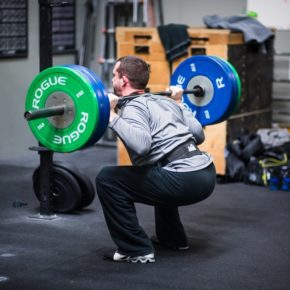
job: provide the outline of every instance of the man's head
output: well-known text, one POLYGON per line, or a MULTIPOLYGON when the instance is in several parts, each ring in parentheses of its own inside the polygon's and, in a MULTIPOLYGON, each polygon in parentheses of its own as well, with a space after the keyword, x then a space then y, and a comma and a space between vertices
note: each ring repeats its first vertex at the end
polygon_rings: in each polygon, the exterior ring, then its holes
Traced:
POLYGON ((147 63, 141 59, 137 57, 133 56, 126 56, 118 59, 113 70, 113 77, 112 81, 115 94, 120 95, 124 95, 129 94, 134 91, 143 91, 146 87, 148 83, 149 79, 149 67, 147 63))

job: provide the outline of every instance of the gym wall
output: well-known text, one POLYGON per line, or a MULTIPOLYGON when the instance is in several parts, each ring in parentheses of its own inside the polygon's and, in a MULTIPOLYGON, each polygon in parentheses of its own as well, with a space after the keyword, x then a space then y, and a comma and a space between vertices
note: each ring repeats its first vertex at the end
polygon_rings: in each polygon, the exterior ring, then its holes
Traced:
MULTIPOLYGON (((39 11, 38 0, 28 0, 28 56, 25 58, 14 58, 0 59, 0 130, 1 134, 0 149, 0 159, 11 159, 15 157, 24 156, 28 154, 33 154, 37 157, 36 152, 29 151, 28 147, 38 145, 30 131, 23 116, 26 93, 30 83, 39 72, 39 11)), ((76 42, 77 47, 80 47, 83 23, 84 16, 81 14, 84 13, 83 4, 86 1, 77 1, 76 9, 77 13, 76 42)), ((72 63, 75 61, 75 54, 66 54, 64 55, 55 55, 53 58, 53 65, 72 63)))
MULTIPOLYGON (((0 59, 0 129, 1 135, 0 140, 0 159, 10 159, 23 156, 30 154, 36 156, 35 152, 28 150, 30 146, 37 145, 36 141, 32 135, 23 117, 26 92, 29 85, 33 79, 39 72, 39 33, 38 0, 28 0, 28 56, 25 58, 16 58, 0 59)), ((163 0, 164 24, 173 23, 179 23, 186 24, 190 26, 204 26, 202 17, 206 15, 217 14, 221 16, 228 16, 237 15, 245 12, 246 8, 246 0, 238 0, 234 1, 228 0, 220 0, 216 1, 208 0, 199 1, 187 0, 182 0, 178 1, 172 0, 163 0)), ((83 27, 85 16, 85 0, 76 0, 76 49, 80 50, 83 33, 83 27)), ((53 57, 53 65, 72 63, 75 61, 75 54, 68 54, 66 55, 58 55, 53 57)), ((98 74, 98 63, 92 65, 92 67, 98 74)), ((100 17, 105 17, 102 13, 100 17)))

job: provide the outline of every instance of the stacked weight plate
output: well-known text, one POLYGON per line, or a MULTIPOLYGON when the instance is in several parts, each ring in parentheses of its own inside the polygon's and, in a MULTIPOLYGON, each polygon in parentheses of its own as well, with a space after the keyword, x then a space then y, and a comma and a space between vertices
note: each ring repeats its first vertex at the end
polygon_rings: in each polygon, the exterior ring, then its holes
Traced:
MULTIPOLYGON (((54 161, 51 171, 51 183, 52 201, 52 205, 54 212, 61 213, 65 213, 72 212, 76 210, 80 210, 85 207, 89 206, 93 201, 95 197, 95 189, 93 184, 90 179, 85 173, 68 163, 54 161)), ((35 169, 33 176, 33 186, 36 197, 40 200, 41 199, 40 190, 41 185, 40 182, 40 166, 35 169)))
POLYGON ((228 62, 220 58, 212 56, 204 56, 194 56, 187 59, 178 65, 171 78, 171 85, 176 85, 181 87, 185 90, 190 90, 197 86, 201 86, 204 90, 204 96, 200 97, 194 96, 193 94, 183 95, 183 103, 204 126, 221 122, 227 119, 232 114, 239 104, 241 92, 241 84, 238 74, 232 65, 228 62))

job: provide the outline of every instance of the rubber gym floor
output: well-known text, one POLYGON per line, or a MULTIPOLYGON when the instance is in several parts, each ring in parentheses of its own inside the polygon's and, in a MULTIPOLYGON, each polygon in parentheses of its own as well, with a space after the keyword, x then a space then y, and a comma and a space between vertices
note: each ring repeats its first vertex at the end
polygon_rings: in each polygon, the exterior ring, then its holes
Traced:
MULTIPOLYGON (((109 235, 97 195, 91 205, 81 211, 69 214, 57 214, 57 218, 49 221, 34 218, 39 214, 39 203, 34 194, 32 184, 32 175, 39 162, 38 153, 32 152, 24 158, 4 160, 0 160, 0 192, 1 196, 0 209, 0 289, 48 290, 53 289, 111 289, 152 289, 156 290, 183 289, 208 289, 221 290, 244 289, 275 290, 290 289, 290 192, 271 191, 267 188, 240 183, 224 184, 217 184, 214 193, 206 200, 198 204, 180 208, 180 214, 187 232, 191 249, 186 252, 176 252, 156 247, 156 263, 146 264, 115 263, 102 260, 103 252, 113 251, 115 247, 109 235), (17 203, 23 205, 15 207, 17 203)), ((116 149, 98 146, 68 154, 54 154, 54 160, 67 161, 81 169, 94 181, 96 174, 103 166, 116 164, 116 149)), ((154 220, 152 207, 137 204, 137 211, 140 223, 149 235, 154 234, 154 220)))

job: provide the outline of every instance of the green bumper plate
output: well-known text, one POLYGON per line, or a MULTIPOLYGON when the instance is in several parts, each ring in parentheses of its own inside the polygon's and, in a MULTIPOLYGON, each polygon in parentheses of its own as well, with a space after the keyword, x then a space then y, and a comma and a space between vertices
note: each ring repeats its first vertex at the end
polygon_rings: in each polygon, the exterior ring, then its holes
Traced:
POLYGON ((30 129, 37 140, 43 145, 53 151, 58 152, 71 152, 79 149, 86 145, 92 137, 99 122, 99 107, 95 92, 92 87, 82 75, 75 70, 71 68, 63 66, 55 66, 42 71, 33 81, 30 86, 27 93, 25 107, 26 111, 46 108, 46 103, 49 99, 49 106, 52 104, 51 99, 56 95, 68 96, 67 97, 73 105, 74 109, 74 115, 72 120, 68 126, 58 126, 48 118, 36 119, 28 122, 30 129))

